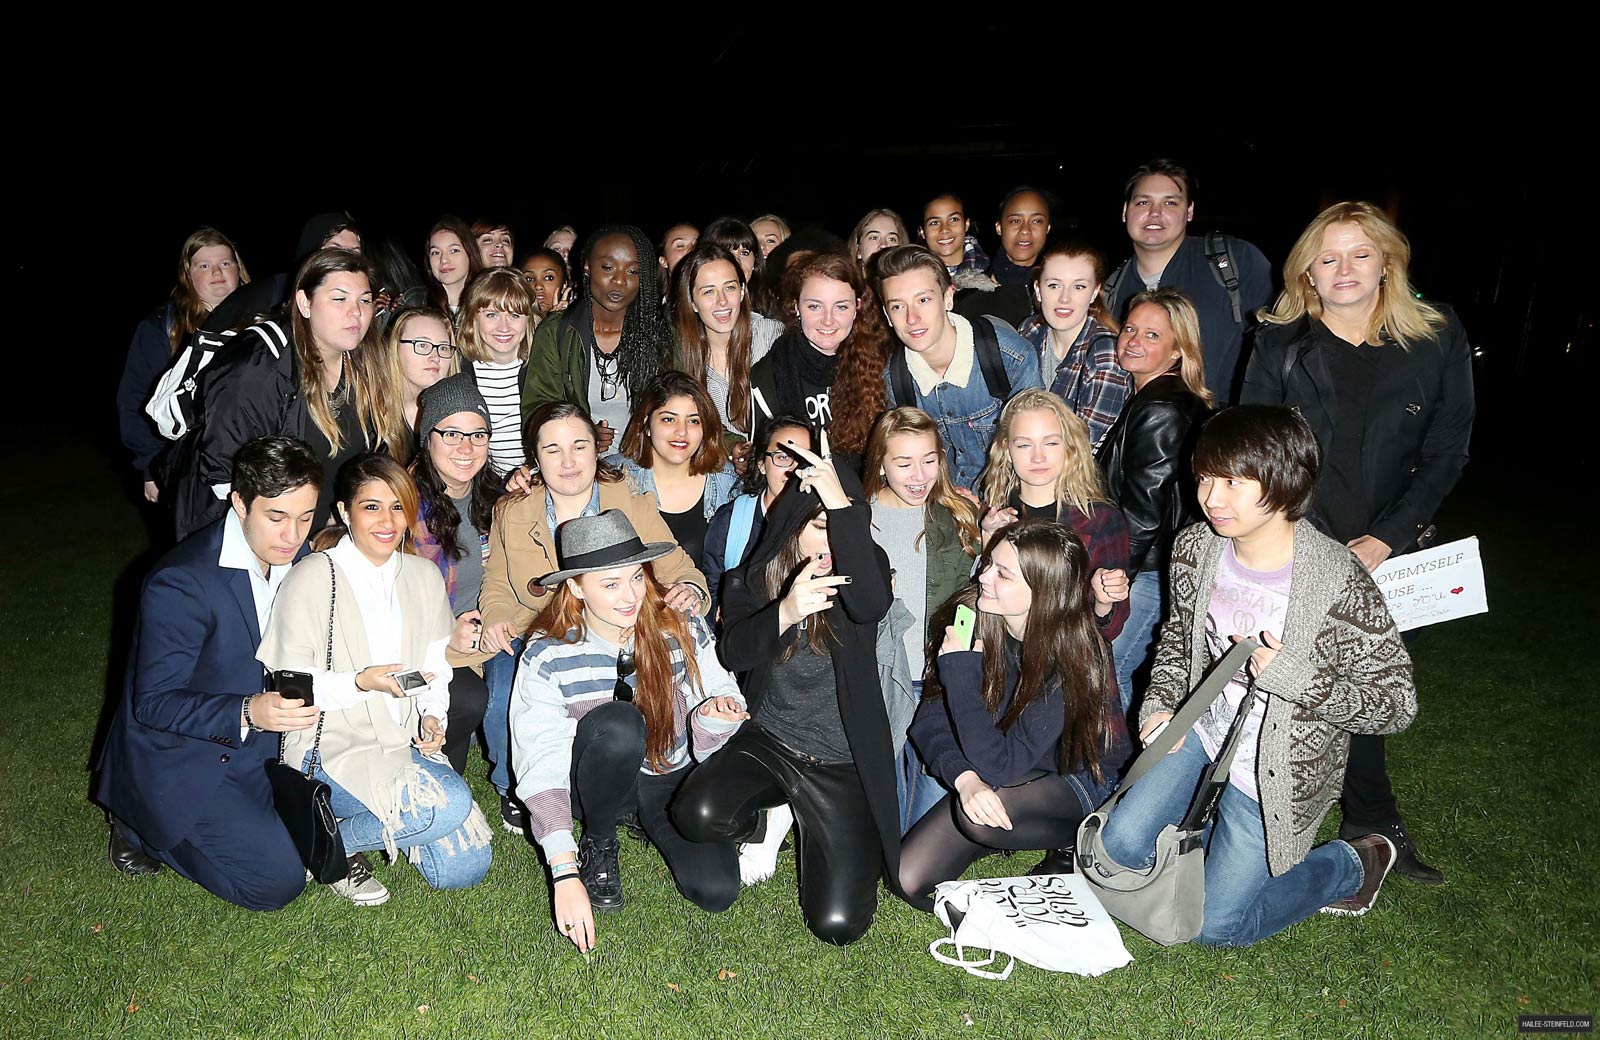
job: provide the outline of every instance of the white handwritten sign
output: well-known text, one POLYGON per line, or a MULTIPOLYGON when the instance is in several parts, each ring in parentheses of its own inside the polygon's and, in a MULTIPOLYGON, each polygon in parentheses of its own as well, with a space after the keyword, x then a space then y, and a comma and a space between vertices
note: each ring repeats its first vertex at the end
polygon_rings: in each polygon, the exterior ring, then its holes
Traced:
POLYGON ((1478 539, 1470 537, 1386 560, 1371 574, 1383 594, 1398 628, 1404 631, 1489 611, 1478 539))

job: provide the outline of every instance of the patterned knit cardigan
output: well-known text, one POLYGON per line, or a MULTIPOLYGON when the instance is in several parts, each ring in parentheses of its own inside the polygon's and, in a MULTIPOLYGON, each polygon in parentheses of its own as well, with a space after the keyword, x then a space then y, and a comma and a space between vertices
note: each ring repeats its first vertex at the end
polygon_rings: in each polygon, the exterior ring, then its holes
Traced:
MULTIPOLYGON (((1270 873, 1278 877, 1300 863, 1312 847, 1323 816, 1340 796, 1351 733, 1384 734, 1405 730, 1417 712, 1411 660, 1378 588, 1353 553, 1301 520, 1295 524, 1293 571, 1281 649, 1257 680, 1257 688, 1270 694, 1260 734, 1256 766, 1270 873)), ((1187 527, 1175 540, 1169 573, 1170 607, 1160 633, 1149 687, 1140 714, 1140 729, 1153 713, 1175 710, 1212 665, 1204 625, 1225 540, 1203 523, 1187 527)))

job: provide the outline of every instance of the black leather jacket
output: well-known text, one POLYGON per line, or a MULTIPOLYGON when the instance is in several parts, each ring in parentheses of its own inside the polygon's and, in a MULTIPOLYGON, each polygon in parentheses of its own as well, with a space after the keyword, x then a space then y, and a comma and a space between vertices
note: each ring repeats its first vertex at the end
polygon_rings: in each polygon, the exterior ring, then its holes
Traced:
POLYGON ((1175 533, 1198 518, 1195 490, 1188 467, 1194 439, 1208 408, 1175 371, 1157 377, 1128 398, 1119 417, 1106 436, 1096 456, 1110 496, 1123 513, 1128 525, 1131 572, 1164 571, 1175 533))
MULTIPOLYGON (((1367 532, 1389 545, 1396 556, 1414 547, 1466 464, 1475 410, 1471 351, 1464 328, 1451 308, 1435 304, 1448 320, 1436 339, 1418 342, 1382 371, 1367 403, 1362 469, 1367 495, 1375 513, 1367 532)), ((1308 316, 1286 325, 1265 325, 1259 330, 1246 374, 1241 403, 1292 406, 1308 420, 1325 454, 1333 443, 1335 388, 1326 358, 1312 330, 1308 316)), ((1326 532, 1315 501, 1309 519, 1326 532)))

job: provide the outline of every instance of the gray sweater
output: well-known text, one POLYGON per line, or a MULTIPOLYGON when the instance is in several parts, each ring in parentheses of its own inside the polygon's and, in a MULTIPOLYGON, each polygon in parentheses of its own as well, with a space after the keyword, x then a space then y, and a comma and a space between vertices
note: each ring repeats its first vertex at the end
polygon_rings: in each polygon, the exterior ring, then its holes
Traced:
MULTIPOLYGON (((1380 734, 1400 732, 1410 724, 1417 710, 1411 660, 1378 588, 1352 552, 1301 520, 1294 527, 1294 569, 1281 649, 1255 682, 1269 696, 1260 734, 1256 765, 1270 873, 1278 877, 1305 859, 1327 810, 1340 796, 1351 733, 1380 734)), ((1203 523, 1185 528, 1175 540, 1169 573, 1171 608, 1160 632, 1149 686, 1140 715, 1140 729, 1153 713, 1175 711, 1212 664, 1203 625, 1225 540, 1203 523)))

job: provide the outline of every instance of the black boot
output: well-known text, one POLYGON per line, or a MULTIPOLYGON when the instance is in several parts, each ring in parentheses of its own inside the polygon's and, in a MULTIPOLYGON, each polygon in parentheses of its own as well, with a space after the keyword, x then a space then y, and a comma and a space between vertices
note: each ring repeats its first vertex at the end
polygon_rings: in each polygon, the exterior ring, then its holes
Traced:
POLYGON ((1073 847, 1049 849, 1044 858, 1028 872, 1030 876, 1038 876, 1054 874, 1069 874, 1075 872, 1073 847))
POLYGON ((607 836, 591 836, 586 832, 580 840, 578 849, 579 875, 585 886, 593 909, 603 911, 620 910, 624 904, 620 876, 620 852, 618 840, 614 834, 607 836))
POLYGON ((1381 834, 1388 838, 1395 847, 1397 854, 1391 871, 1417 883, 1432 885, 1440 884, 1446 881, 1441 871, 1421 860, 1414 842, 1410 838, 1403 823, 1397 821, 1384 825, 1362 827, 1346 823, 1341 825, 1339 839, 1347 842, 1368 834, 1381 834))
POLYGON ((146 854, 137 838, 119 819, 107 813, 110 833, 108 855, 111 865, 127 876, 135 877, 157 873, 162 869, 162 864, 146 854))

